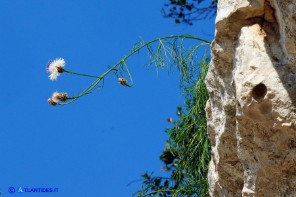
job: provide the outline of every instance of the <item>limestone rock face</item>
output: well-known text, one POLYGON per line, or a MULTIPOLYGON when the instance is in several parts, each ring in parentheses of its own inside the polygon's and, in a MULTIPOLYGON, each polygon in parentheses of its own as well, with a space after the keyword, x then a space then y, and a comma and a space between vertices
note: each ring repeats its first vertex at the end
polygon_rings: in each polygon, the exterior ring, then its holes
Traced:
POLYGON ((208 132, 212 146, 212 155, 208 175, 210 192, 211 196, 258 196, 262 197, 283 196, 296 196, 296 0, 219 0, 217 13, 215 38, 212 44, 212 59, 206 80, 210 98, 207 103, 208 132))

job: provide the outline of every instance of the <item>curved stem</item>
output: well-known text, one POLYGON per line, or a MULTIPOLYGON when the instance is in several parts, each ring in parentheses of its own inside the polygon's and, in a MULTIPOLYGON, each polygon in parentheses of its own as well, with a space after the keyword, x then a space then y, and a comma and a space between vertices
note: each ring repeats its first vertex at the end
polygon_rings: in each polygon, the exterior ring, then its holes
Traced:
POLYGON ((108 75, 111 71, 116 70, 118 70, 116 68, 122 64, 128 59, 136 53, 137 53, 144 48, 155 42, 160 41, 158 40, 175 39, 180 39, 178 38, 187 39, 191 39, 201 41, 207 44, 210 44, 211 42, 194 36, 186 34, 182 34, 184 35, 180 35, 174 36, 174 35, 162 37, 163 38, 157 38, 145 43, 142 45, 133 50, 132 51, 132 52, 125 56, 113 66, 104 73, 98 77, 97 78, 92 84, 88 86, 85 90, 70 101, 65 103, 60 103, 60 105, 66 105, 71 103, 75 101, 86 94, 90 93, 90 91, 94 89, 101 81, 102 79, 108 75))
POLYGON ((123 63, 130 79, 131 83, 130 84, 126 84, 127 87, 132 87, 133 85, 133 80, 127 65, 124 61, 123 63))

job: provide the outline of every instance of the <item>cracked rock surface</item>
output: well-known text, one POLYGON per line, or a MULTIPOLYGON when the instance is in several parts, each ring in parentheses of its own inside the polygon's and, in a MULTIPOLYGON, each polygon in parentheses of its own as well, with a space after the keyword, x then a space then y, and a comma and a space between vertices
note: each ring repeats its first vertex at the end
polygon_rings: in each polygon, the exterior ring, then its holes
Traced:
POLYGON ((296 196, 296 0, 220 0, 218 4, 215 38, 212 44, 212 61, 206 79, 210 98, 207 103, 208 132, 212 146, 212 153, 208 177, 211 196, 223 196, 227 197, 238 196, 258 196, 262 197, 283 196, 296 196))

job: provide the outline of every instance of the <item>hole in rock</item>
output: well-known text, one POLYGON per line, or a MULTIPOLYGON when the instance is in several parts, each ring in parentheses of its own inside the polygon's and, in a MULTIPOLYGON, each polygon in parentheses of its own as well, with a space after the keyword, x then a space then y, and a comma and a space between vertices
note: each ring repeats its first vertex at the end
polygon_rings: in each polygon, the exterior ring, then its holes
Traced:
POLYGON ((251 94, 254 99, 258 101, 259 100, 263 99, 267 93, 267 89, 266 85, 262 84, 264 83, 259 83, 261 84, 256 85, 252 90, 251 94))

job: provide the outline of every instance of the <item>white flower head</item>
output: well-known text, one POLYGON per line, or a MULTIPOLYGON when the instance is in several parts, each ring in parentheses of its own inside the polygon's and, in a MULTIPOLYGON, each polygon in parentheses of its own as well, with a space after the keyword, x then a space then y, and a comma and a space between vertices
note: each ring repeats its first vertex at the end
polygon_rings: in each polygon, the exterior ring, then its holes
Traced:
POLYGON ((64 71, 65 61, 63 58, 58 58, 52 61, 49 61, 48 65, 47 66, 47 70, 50 74, 49 76, 50 80, 57 80, 57 77, 64 71))

